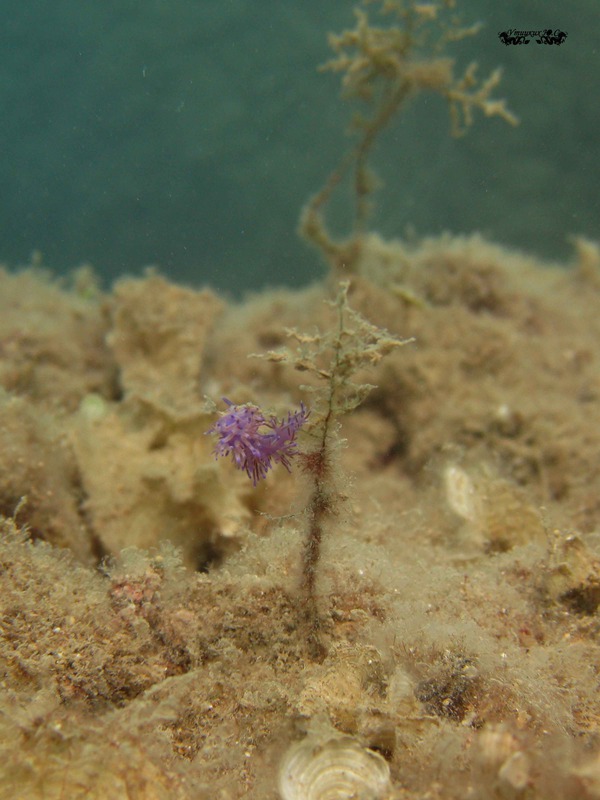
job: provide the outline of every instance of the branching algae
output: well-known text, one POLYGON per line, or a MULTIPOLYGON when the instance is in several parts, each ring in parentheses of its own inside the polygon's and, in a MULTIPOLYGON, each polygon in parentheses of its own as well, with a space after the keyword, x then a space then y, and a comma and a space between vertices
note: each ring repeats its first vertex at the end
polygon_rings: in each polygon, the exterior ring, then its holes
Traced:
POLYGON ((330 518, 335 515, 343 497, 338 478, 337 453, 341 445, 339 418, 362 404, 374 386, 355 379, 357 373, 376 366, 384 356, 410 341, 397 339, 371 323, 348 305, 348 282, 343 282, 336 299, 330 303, 336 311, 337 323, 333 330, 308 334, 290 328, 287 333, 296 346, 255 356, 274 362, 287 362, 297 370, 308 374, 316 381, 299 387, 314 398, 309 412, 302 403, 299 411, 291 412, 282 420, 265 416, 258 407, 250 404, 235 406, 227 400, 229 410, 207 431, 220 436, 214 450, 217 456, 231 456, 237 468, 245 471, 254 484, 266 475, 273 461, 281 463, 290 471, 292 457, 296 459, 309 480, 309 494, 305 510, 307 522, 302 559, 302 579, 301 588, 303 621, 307 627, 307 639, 311 655, 318 658, 324 654, 320 633, 320 616, 317 599, 316 586, 322 539, 330 518), (306 446, 299 449, 295 437, 303 429, 306 446))
POLYGON ((330 36, 329 43, 336 56, 322 66, 321 70, 342 73, 342 89, 344 98, 361 103, 363 111, 354 117, 351 130, 357 141, 329 176, 321 190, 310 199, 301 214, 300 233, 319 249, 336 272, 354 272, 359 257, 370 209, 370 198, 378 183, 368 165, 376 140, 411 97, 421 92, 437 92, 449 105, 452 135, 460 136, 470 127, 477 109, 487 116, 497 116, 514 126, 518 119, 506 108, 505 101, 492 98, 492 93, 500 81, 502 70, 496 69, 481 83, 476 76, 477 64, 472 62, 459 79, 454 74, 455 61, 443 55, 446 43, 455 42, 477 33, 479 25, 463 28, 457 19, 448 15, 456 5, 455 0, 421 3, 410 0, 363 0, 363 6, 378 4, 382 15, 394 18, 397 23, 382 27, 374 26, 363 8, 355 8, 356 27, 330 36), (350 172, 352 176, 355 207, 351 236, 345 241, 336 241, 327 230, 324 212, 335 190, 350 172))

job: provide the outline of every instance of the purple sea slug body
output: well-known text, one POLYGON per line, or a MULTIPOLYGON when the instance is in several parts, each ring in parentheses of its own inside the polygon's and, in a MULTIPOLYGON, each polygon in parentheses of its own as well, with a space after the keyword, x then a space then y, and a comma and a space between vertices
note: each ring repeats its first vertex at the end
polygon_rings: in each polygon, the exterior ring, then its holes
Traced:
POLYGON ((291 472, 291 460, 297 453, 296 435, 308 418, 310 412, 301 402, 299 411, 288 413, 287 418, 279 420, 274 416, 266 418, 259 407, 252 404, 236 405, 226 398, 222 398, 229 409, 206 433, 215 434, 219 437, 214 449, 215 457, 231 455, 236 467, 245 471, 255 487, 259 480, 265 478, 273 462, 282 464, 287 470, 291 472))

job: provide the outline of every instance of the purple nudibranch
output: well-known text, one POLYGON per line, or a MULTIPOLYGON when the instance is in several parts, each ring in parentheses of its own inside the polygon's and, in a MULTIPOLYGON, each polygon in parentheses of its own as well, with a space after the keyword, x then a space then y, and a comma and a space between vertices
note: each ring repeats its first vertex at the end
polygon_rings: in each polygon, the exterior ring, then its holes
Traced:
POLYGON ((245 471, 255 487, 259 480, 265 478, 273 463, 281 463, 290 473, 291 467, 290 461, 297 453, 296 435, 308 418, 310 412, 301 401, 299 411, 288 412, 287 417, 279 420, 273 415, 266 418, 259 407, 249 403, 238 406, 223 396, 228 409, 205 433, 210 434, 218 434, 218 439, 214 448, 215 457, 230 455, 237 468, 245 471))

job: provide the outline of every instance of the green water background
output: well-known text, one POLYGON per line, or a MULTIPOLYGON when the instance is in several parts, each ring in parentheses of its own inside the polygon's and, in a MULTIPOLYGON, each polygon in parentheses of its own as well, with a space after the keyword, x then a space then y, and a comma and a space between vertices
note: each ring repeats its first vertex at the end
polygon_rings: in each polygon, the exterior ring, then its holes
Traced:
MULTIPOLYGON (((298 212, 308 197, 319 188, 349 142, 344 134, 353 110, 339 97, 339 77, 315 71, 329 56, 327 33, 353 26, 352 0, 40 0, 0 0, 3 23, 0 53, 1 140, 0 259, 12 266, 23 264, 38 249, 49 267, 65 272, 84 262, 92 263, 107 285, 122 273, 137 274, 150 263, 174 280, 198 286, 208 284, 235 295, 270 285, 303 285, 323 274, 321 258, 296 236, 298 212)), ((480 231, 495 240, 554 260, 569 258, 571 233, 600 238, 598 206, 600 29, 597 0, 462 0, 462 20, 486 23, 476 39, 455 44, 448 50, 464 69, 472 58, 480 62, 482 76, 501 64, 505 79, 495 94, 506 97, 522 124, 515 130, 497 119, 481 120, 462 140, 450 138, 447 107, 439 97, 420 95, 379 142, 373 165, 386 184, 377 195, 372 227, 391 237, 413 230, 418 235, 480 231), (560 28, 569 34, 563 46, 503 46, 496 33, 506 29, 560 28)), ((347 209, 342 201, 334 209, 334 220, 343 233, 347 209)))

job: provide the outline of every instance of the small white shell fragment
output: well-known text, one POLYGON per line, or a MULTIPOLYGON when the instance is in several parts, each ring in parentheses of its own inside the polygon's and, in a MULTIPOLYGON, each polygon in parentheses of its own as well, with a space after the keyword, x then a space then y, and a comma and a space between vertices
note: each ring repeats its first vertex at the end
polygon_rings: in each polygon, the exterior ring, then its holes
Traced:
POLYGON ((502 725, 495 726, 491 725, 480 733, 477 738, 478 751, 480 760, 487 766, 498 769, 512 756, 519 751, 519 744, 517 738, 508 730, 502 725))
POLYGON ((286 753, 280 765, 278 787, 282 800, 383 800, 391 789, 389 767, 384 758, 374 751, 363 747, 350 736, 332 738, 324 741, 309 737, 291 746, 286 753))
POLYGON ((453 512, 466 521, 474 523, 478 520, 478 511, 475 486, 466 471, 455 465, 448 465, 444 472, 444 480, 447 502, 453 512))
POLYGON ((522 751, 517 751, 503 764, 498 773, 499 778, 513 789, 520 791, 525 789, 529 782, 530 774, 529 761, 526 755, 522 751))

